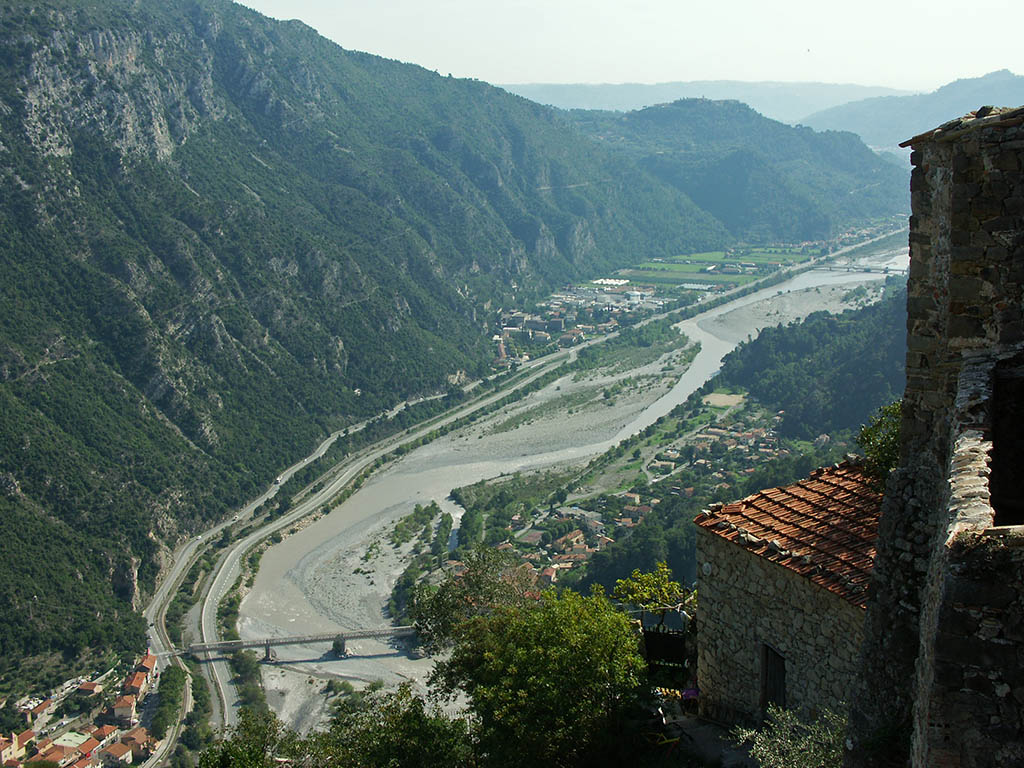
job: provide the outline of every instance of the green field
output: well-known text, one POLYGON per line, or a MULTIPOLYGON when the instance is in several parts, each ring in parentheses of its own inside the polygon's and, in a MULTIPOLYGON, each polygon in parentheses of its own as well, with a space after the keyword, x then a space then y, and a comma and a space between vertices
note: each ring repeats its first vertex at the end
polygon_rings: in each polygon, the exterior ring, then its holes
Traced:
POLYGON ((699 283, 713 285, 738 285, 750 282, 773 270, 774 265, 789 265, 803 262, 818 254, 819 249, 810 249, 806 252, 796 247, 762 247, 738 249, 732 252, 716 251, 679 255, 669 259, 647 261, 616 273, 620 277, 629 278, 632 282, 666 286, 687 283, 699 283), (705 271, 710 264, 735 265, 744 269, 744 273, 736 274, 705 271))

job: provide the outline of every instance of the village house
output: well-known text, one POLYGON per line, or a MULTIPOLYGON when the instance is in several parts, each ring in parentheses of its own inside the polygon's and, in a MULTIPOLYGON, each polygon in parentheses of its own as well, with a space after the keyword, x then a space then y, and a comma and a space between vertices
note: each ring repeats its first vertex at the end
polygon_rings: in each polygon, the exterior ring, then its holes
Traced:
POLYGON ((153 740, 146 728, 138 727, 123 735, 121 743, 130 748, 133 756, 133 761, 138 761, 146 759, 152 751, 153 745, 153 740))
POLYGON ((698 619, 698 678, 701 691, 700 710, 703 715, 728 722, 760 720, 769 704, 814 713, 842 707, 856 674, 858 654, 863 632, 867 587, 874 558, 881 496, 858 465, 849 462, 815 471, 809 478, 783 488, 768 489, 728 505, 716 505, 696 517, 699 606, 698 619))
POLYGON ((117 728, 109 724, 98 727, 91 735, 98 740, 103 745, 109 742, 117 732, 117 728))
POLYGON ((584 535, 581 530, 576 529, 553 541, 554 548, 563 552, 571 550, 577 546, 583 545, 584 541, 584 535))
POLYGON ((123 743, 119 742, 111 745, 100 752, 100 757, 104 765, 109 766, 128 765, 133 763, 133 753, 131 747, 123 743))
POLYGON ((136 708, 137 700, 135 695, 128 694, 120 697, 114 703, 113 711, 115 719, 124 726, 128 727, 134 724, 136 720, 136 708))
POLYGON ((78 691, 86 695, 91 696, 97 695, 104 690, 104 686, 100 682, 86 681, 80 684, 78 691))
POLYGON ((137 670, 143 672, 147 677, 152 675, 156 668, 157 662, 157 657, 150 652, 147 652, 140 661, 137 666, 137 670))
POLYGON ((126 680, 123 687, 123 693, 133 695, 137 698, 142 698, 148 689, 148 678, 143 672, 139 671, 130 675, 126 680))
POLYGON ((16 737, 12 733, 12 738, 8 739, 4 737, 0 737, 0 763, 5 763, 9 760, 13 760, 16 742, 16 737))
POLYGON ((96 750, 100 748, 100 743, 94 736, 90 736, 87 740, 78 746, 78 749, 85 758, 91 758, 96 750))
POLYGON ((36 734, 32 729, 28 729, 18 734, 15 738, 15 742, 13 758, 18 761, 23 758, 27 751, 27 747, 28 743, 35 739, 36 734))

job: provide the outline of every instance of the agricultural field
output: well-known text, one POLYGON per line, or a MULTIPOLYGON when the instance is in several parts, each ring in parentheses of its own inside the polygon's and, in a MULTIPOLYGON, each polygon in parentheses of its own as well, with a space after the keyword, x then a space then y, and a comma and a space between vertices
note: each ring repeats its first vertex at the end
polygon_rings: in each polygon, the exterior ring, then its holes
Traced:
POLYGON ((729 251, 715 251, 681 255, 666 259, 654 259, 618 272, 616 277, 627 278, 634 284, 648 284, 665 287, 728 286, 740 285, 753 281, 782 267, 800 263, 821 254, 821 248, 810 246, 773 246, 763 247, 735 248, 729 251))

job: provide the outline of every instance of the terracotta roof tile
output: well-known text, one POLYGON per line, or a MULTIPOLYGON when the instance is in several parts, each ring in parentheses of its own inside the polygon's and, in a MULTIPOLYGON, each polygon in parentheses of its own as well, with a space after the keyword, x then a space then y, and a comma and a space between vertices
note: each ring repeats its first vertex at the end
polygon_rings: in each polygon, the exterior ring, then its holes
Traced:
POLYGON ((874 557, 882 497, 857 465, 845 463, 816 470, 810 477, 786 487, 766 489, 739 501, 699 514, 695 523, 710 532, 811 579, 814 583, 863 608, 874 557))

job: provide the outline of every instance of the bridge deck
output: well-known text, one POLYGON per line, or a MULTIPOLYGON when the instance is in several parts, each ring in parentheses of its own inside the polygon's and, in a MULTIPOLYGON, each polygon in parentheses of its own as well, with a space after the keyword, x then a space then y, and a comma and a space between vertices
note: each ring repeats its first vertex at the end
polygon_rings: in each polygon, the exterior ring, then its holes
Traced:
POLYGON ((402 637, 415 635, 415 626, 401 626, 392 628, 360 630, 344 632, 269 638, 257 640, 240 640, 193 644, 188 647, 188 652, 195 654, 206 652, 230 652, 241 649, 261 647, 265 648, 278 646, 325 642, 332 642, 337 639, 349 640, 378 637, 402 637))

